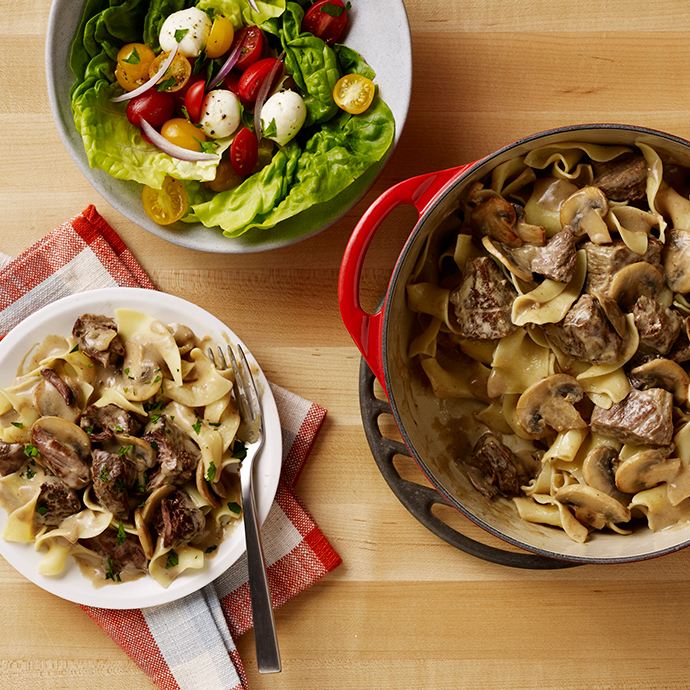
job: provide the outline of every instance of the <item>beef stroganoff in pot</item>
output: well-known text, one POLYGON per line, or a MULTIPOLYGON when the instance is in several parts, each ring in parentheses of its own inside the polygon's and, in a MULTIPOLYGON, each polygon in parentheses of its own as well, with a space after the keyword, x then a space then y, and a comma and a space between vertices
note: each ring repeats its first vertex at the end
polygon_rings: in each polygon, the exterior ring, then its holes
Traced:
POLYGON ((165 588, 182 572, 203 568, 206 559, 214 557, 221 542, 235 527, 241 514, 238 468, 251 430, 242 428, 232 393, 234 378, 231 370, 218 370, 206 354, 208 347, 217 345, 181 324, 166 325, 135 309, 115 309, 115 319, 99 314, 84 314, 75 321, 71 336, 48 335, 25 356, 12 386, 0 390, 0 503, 8 514, 2 538, 8 541, 33 543, 42 555, 38 573, 50 576, 62 574, 71 555, 94 586, 134 580, 149 574, 165 588))
POLYGON ((688 400, 690 345, 690 171, 661 156, 642 141, 631 147, 572 142, 544 146, 504 163, 466 189, 456 212, 429 236, 407 284, 407 305, 419 317, 408 355, 436 396, 463 411, 452 422, 460 433, 449 432, 456 468, 466 474, 475 490, 491 501, 511 501, 522 520, 561 528, 573 540, 582 544, 598 529, 626 535, 638 529, 663 530, 690 521, 690 407, 688 400))

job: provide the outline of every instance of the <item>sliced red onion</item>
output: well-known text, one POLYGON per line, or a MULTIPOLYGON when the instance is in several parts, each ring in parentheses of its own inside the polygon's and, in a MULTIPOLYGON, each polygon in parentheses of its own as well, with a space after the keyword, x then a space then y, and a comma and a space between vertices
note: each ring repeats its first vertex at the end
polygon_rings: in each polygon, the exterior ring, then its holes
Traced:
POLYGON ((241 40, 236 47, 231 53, 219 72, 210 83, 207 90, 209 91, 215 88, 224 79, 234 66, 242 53, 243 43, 241 40))
POLYGON ((255 12, 259 12, 259 10, 254 0, 248 0, 248 2, 251 7, 255 12))
POLYGON ((145 120, 140 118, 139 124, 147 138, 160 150, 170 156, 181 160, 193 162, 216 160, 219 158, 219 154, 214 154, 189 150, 173 144, 164 137, 151 125, 145 120))
POLYGON ((259 143, 262 137, 261 118, 261 113, 264 103, 271 88, 278 69, 283 67, 282 60, 285 54, 284 51, 278 58, 260 87, 257 96, 255 103, 254 120, 255 135, 259 143))
POLYGON ((178 51, 179 44, 176 44, 175 48, 171 51, 169 55, 163 63, 161 68, 157 73, 141 86, 131 91, 110 99, 113 102, 121 102, 129 100, 144 93, 154 86, 165 74, 171 65, 178 51))

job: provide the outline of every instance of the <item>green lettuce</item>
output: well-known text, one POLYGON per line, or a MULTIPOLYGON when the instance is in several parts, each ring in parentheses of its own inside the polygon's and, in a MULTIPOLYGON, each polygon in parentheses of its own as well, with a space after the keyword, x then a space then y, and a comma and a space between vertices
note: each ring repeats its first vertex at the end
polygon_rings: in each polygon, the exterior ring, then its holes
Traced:
MULTIPOLYGON (((377 95, 371 107, 361 115, 350 115, 336 107, 331 93, 340 75, 356 72, 373 80, 375 73, 358 53, 343 45, 328 46, 312 34, 300 31, 304 12, 299 4, 282 0, 257 1, 259 12, 254 12, 246 0, 87 0, 83 18, 72 46, 71 67, 76 79, 70 93, 75 126, 81 135, 90 166, 102 169, 117 178, 160 188, 167 174, 184 182, 190 207, 184 222, 200 222, 209 227, 220 226, 226 236, 237 236, 254 227, 268 230, 283 221, 331 200, 384 158, 393 143, 395 124, 391 111, 377 95), (304 99, 308 110, 307 122, 295 139, 277 150, 269 164, 233 190, 213 194, 202 182, 214 179, 217 161, 187 162, 171 158, 143 140, 140 131, 126 119, 126 103, 112 103, 109 98, 121 92, 114 78, 117 51, 124 43, 141 41, 157 50, 160 25, 171 12, 193 6, 223 14, 236 25, 259 24, 285 52, 285 64, 304 99)), ((219 154, 230 146, 232 138, 216 143, 219 154)))

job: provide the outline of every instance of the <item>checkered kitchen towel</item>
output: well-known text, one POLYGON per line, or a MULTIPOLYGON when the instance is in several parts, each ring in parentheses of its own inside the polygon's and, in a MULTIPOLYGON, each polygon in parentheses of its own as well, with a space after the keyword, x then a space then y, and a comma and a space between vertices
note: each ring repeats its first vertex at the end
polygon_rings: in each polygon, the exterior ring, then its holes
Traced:
MULTIPOLYGON (((82 607, 126 652, 158 686, 167 690, 239 690, 247 687, 246 674, 232 639, 252 628, 246 561, 243 557, 215 581, 201 590, 174 603, 138 610, 116 610, 82 607)), ((29 314, 59 298, 81 291, 106 287, 134 287, 155 288, 122 241, 92 205, 84 212, 57 228, 16 259, 0 254, 0 338, 29 314)), ((294 487, 327 410, 271 384, 280 416, 283 438, 283 465, 277 495, 262 530, 263 543, 274 607, 278 607, 334 569, 341 561, 300 501, 294 487)))

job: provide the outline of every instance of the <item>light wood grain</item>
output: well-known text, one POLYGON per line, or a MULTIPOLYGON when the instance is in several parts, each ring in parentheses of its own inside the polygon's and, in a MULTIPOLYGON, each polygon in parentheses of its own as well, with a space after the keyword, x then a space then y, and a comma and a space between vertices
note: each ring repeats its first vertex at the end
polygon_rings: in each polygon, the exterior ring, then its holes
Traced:
MULTIPOLYGON (((375 186, 355 208, 326 232, 291 247, 255 255, 206 255, 163 242, 134 226, 96 194, 65 152, 50 114, 44 71, 44 43, 50 0, 0 0, 0 132, 0 251, 15 255, 92 202, 113 226, 160 289, 200 303, 239 332, 273 381, 328 408, 329 414, 298 486, 300 496, 344 561, 339 568, 276 612, 284 672, 262 677, 256 671, 252 632, 237 641, 252 688, 296 690, 380 688, 469 689, 687 688, 690 671, 690 550, 627 566, 586 566, 557 571, 527 571, 486 563, 453 548, 426 530, 394 497, 374 464, 361 424, 358 395, 359 355, 341 322, 337 302, 337 275, 343 251, 356 221, 378 194, 404 178, 473 161, 523 136, 555 126, 587 122, 617 122, 649 126, 690 138, 690 8, 678 0, 611 0, 596 4, 579 0, 406 0, 414 53, 414 79, 410 113, 398 147, 375 186)), ((106 684, 112 690, 154 687, 145 675, 78 607, 39 590, 0 559, 0 688, 27 690, 82 688, 106 684)), ((402 207, 385 222, 367 255, 362 286, 362 304, 373 310, 385 287, 396 257, 417 218, 413 210, 402 207)), ((438 511, 453 527, 495 546, 496 542, 453 510, 438 511)), ((403 475, 424 483, 416 468, 402 460, 403 475)))

